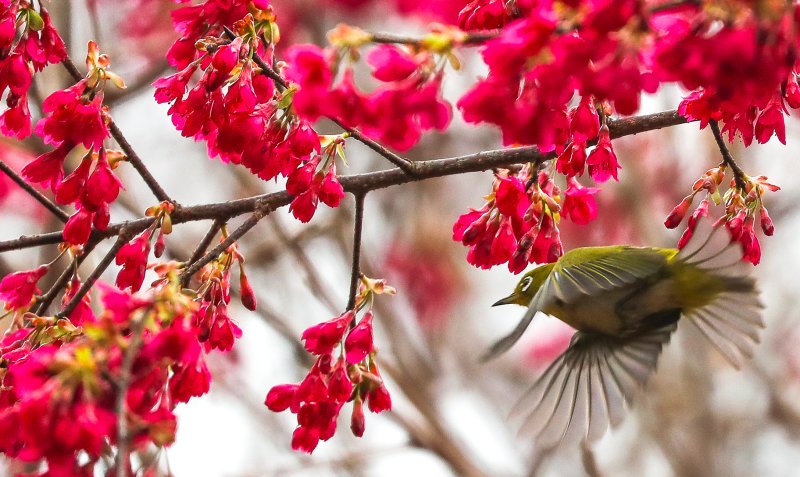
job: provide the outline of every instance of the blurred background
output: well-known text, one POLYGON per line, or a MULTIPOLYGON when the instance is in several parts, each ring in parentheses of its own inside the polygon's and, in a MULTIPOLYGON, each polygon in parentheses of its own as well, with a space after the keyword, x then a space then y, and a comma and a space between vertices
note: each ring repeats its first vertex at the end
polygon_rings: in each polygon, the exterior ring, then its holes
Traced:
MULTIPOLYGON (((518 279, 502 267, 483 272, 466 264, 466 248, 451 239, 452 223, 470 207, 479 207, 491 189, 490 172, 423 181, 370 193, 366 201, 362 269, 368 276, 386 278, 400 293, 376 301, 376 335, 381 364, 394 404, 393 412, 369 416, 363 440, 349 434, 349 413, 343 413, 337 435, 309 456, 290 450, 294 416, 269 412, 262 401, 272 385, 301 380, 311 364, 298 339, 303 329, 339 314, 347 302, 354 202, 349 196, 336 211, 322 207, 309 225, 300 224, 283 208, 270 215, 240 242, 259 301, 259 312, 237 309, 234 315, 245 333, 231 353, 210 355, 214 378, 211 393, 179 408, 178 440, 163 455, 163 470, 178 476, 392 476, 413 473, 428 476, 710 476, 800 476, 800 313, 797 308, 800 259, 798 213, 800 175, 796 174, 800 124, 792 118, 787 123, 787 147, 775 141, 746 149, 733 145, 734 156, 749 175, 766 175, 784 189, 766 198, 776 226, 775 237, 762 240, 763 261, 755 270, 762 291, 767 327, 753 360, 737 372, 688 327, 680 328, 662 357, 659 369, 627 420, 591 449, 565 449, 553 454, 517 437, 507 413, 543 369, 566 347, 572 332, 555 319, 540 317, 513 350, 490 364, 479 364, 476 356, 515 325, 523 308, 489 306, 510 291, 518 279)), ((170 72, 162 56, 175 37, 168 14, 173 2, 154 0, 52 2, 51 11, 75 59, 84 58, 86 41, 96 38, 130 88, 106 95, 112 116, 163 187, 183 205, 213 202, 284 189, 282 183, 260 181, 245 170, 209 160, 203 144, 179 137, 166 114, 167 106, 154 103, 150 82, 170 72)), ((694 180, 720 160, 711 132, 693 123, 614 141, 622 167, 620 183, 606 183, 598 195, 600 218, 586 226, 563 225, 564 247, 625 243, 674 247, 680 231, 667 231, 662 224, 667 212, 687 194, 694 180)), ((284 44, 307 41, 322 43, 326 31, 342 21, 373 31, 412 33, 423 31, 429 21, 452 20, 463 2, 274 0, 284 44), (386 15, 387 3, 398 15, 386 15)), ((0 178, 0 240, 59 229, 59 224, 4 176, 0 178)), ((465 125, 456 114, 449 133, 430 135, 408 155, 414 160, 441 158, 500 147, 497 131, 465 125)), ((124 165, 118 170, 127 188, 112 210, 112 222, 140 216, 154 201, 134 171, 124 165)), ((168 239, 168 258, 186 259, 210 224, 201 222, 179 225, 168 239)), ((462 52, 463 71, 445 77, 445 96, 453 103, 483 68, 476 50, 462 52)), ((0 254, 0 274, 36 266, 55 257, 54 247, 0 254)), ((23 143, 0 139, 0 158, 18 170, 45 149, 34 137, 23 143)), ((354 142, 347 143, 348 174, 384 169, 388 163, 354 142)), ((685 91, 666 87, 656 95, 644 99, 642 113, 675 109, 685 91)), ((36 90, 40 98, 70 84, 63 71, 53 66, 37 77, 36 90)), ((101 243, 82 268, 86 274, 111 244, 101 243)), ((104 278, 112 282, 116 269, 112 266, 104 278)), ((328 124, 321 124, 320 132, 335 132, 328 124)))

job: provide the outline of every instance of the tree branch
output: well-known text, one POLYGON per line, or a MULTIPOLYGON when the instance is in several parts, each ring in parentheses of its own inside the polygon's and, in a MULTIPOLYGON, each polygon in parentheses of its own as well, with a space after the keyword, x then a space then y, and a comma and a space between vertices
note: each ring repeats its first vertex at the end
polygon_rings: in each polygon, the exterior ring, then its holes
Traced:
MULTIPOLYGON (((364 210, 364 203, 366 192, 355 193, 355 212, 354 221, 353 244, 351 275, 348 302, 346 311, 355 309, 356 300, 356 294, 358 290, 358 283, 361 275, 360 266, 361 243, 362 237, 363 220, 364 210)), ((354 319, 350 326, 355 325, 354 319)))
MULTIPOLYGON (((542 154, 534 145, 479 152, 463 156, 415 162, 416 176, 411 177, 398 168, 341 177, 340 181, 345 191, 351 193, 366 192, 415 181, 485 170, 530 162, 540 163, 553 158, 554 154, 542 154)), ((218 203, 181 207, 171 214, 173 224, 212 219, 227 219, 254 211, 258 204, 263 204, 267 209, 272 210, 289 204, 293 198, 285 191, 272 193, 218 203)), ((686 119, 673 110, 654 114, 608 121, 612 139, 685 123, 686 119)), ((20 237, 16 239, 0 242, 0 252, 62 242, 61 232, 20 237)), ((118 235, 125 226, 134 234, 141 232, 155 220, 149 216, 134 220, 112 224, 104 231, 93 230, 91 239, 96 240, 118 235)))
MULTIPOLYGON (((404 158, 391 151, 379 143, 367 137, 357 129, 346 126, 335 117, 325 116, 330 120, 351 136, 394 164, 406 173, 413 176, 415 175, 415 163, 404 158)), ((266 75, 284 89, 288 87, 286 80, 281 76, 279 72, 266 63, 258 54, 253 54, 253 60, 263 71, 266 75)), ((228 28, 224 27, 225 34, 231 41, 236 38, 235 34, 228 28)))
MULTIPOLYGON (((175 203, 166 193, 149 171, 116 124, 109 116, 108 119, 108 126, 110 134, 115 140, 126 155, 127 161, 131 164, 147 185, 153 194, 159 201, 175 203)), ((81 81, 84 77, 68 55, 62 62, 65 68, 75 81, 81 81)))
POLYGON ((57 205, 42 194, 20 176, 10 167, 4 161, 0 160, 0 168, 6 175, 26 192, 51 212, 57 218, 62 222, 66 223, 69 219, 69 215, 58 207, 57 205))
POLYGON ((57 296, 67 285, 75 272, 96 246, 96 242, 90 242, 84 247, 82 256, 74 258, 78 263, 70 263, 56 280, 48 291, 41 298, 33 311, 38 315, 44 315, 52 302, 57 296))
POLYGON ((723 159, 724 164, 730 167, 733 173, 736 186, 743 191, 746 189, 746 173, 738 166, 730 152, 723 138, 717 121, 712 119, 709 124, 723 159))
POLYGON ((127 242, 134 235, 129 229, 123 228, 119 234, 115 243, 81 286, 81 287, 62 310, 56 316, 68 318, 75 309, 85 295, 90 291, 94 284, 108 267, 114 259, 117 253, 127 242))
POLYGON ((123 358, 120 370, 120 376, 117 385, 117 394, 115 404, 115 413, 117 417, 117 453, 115 459, 116 477, 126 477, 129 473, 130 458, 129 454, 130 438, 127 427, 126 415, 126 397, 130 383, 133 365, 139 349, 142 343, 142 337, 145 325, 145 318, 141 316, 132 324, 129 342, 123 358))
POLYGON ((259 201, 257 204, 253 213, 242 225, 235 230, 221 243, 185 269, 180 278, 182 283, 188 283, 193 275, 205 265, 213 260, 251 229, 264 217, 270 213, 274 208, 264 201, 259 201))
MULTIPOLYGON (((370 33, 371 42, 378 44, 397 44, 416 45, 424 42, 424 37, 412 37, 390 33, 370 33)), ((480 45, 499 36, 499 31, 496 30, 488 32, 476 32, 468 33, 464 39, 459 44, 469 46, 480 45)))
POLYGON ((221 219, 216 219, 206 234, 199 243, 190 257, 186 262, 187 266, 192 264, 202 257, 207 250, 208 247, 216 236, 219 231, 225 223, 225 221, 221 219))

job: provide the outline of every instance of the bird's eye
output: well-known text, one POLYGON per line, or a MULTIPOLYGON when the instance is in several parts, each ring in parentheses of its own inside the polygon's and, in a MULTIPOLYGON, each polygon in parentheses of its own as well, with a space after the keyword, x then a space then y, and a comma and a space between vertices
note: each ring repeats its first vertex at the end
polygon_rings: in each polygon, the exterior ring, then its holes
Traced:
POLYGON ((533 281, 531 277, 526 277, 522 280, 521 287, 521 291, 523 292, 527 291, 530 286, 531 286, 532 282, 533 281))

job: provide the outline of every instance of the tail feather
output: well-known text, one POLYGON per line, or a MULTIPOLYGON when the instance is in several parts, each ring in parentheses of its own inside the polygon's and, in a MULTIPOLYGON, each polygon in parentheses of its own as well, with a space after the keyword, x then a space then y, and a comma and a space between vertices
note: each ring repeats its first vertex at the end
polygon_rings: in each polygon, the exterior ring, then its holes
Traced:
POLYGON ((722 228, 712 226, 710 220, 701 220, 698 224, 694 236, 699 238, 690 242, 675 258, 709 273, 722 280, 725 291, 720 293, 708 304, 699 308, 686 311, 685 316, 736 369, 740 368, 744 361, 752 356, 754 347, 759 341, 760 331, 764 326, 761 314, 762 306, 754 279, 749 276, 753 267, 741 260, 742 254, 738 243, 732 242, 722 228))

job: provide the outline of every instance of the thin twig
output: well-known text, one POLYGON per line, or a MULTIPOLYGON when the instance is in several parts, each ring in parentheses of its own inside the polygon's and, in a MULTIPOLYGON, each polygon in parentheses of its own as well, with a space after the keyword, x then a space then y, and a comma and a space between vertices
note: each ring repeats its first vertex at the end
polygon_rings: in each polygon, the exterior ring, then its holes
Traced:
POLYGON ((191 279, 191 277, 205 265, 215 259, 231 245, 256 225, 260 220, 271 212, 274 209, 267 204, 259 203, 250 217, 236 229, 223 241, 217 246, 185 269, 180 278, 182 283, 191 279))
MULTIPOLYGON (((396 44, 417 45, 425 41, 425 37, 412 37, 390 33, 370 33, 370 39, 372 43, 381 44, 396 44)), ((499 36, 500 32, 496 30, 494 31, 468 33, 464 38, 459 41, 459 44, 469 46, 480 45, 499 36)))
POLYGON ((66 223, 69 219, 69 215, 58 207, 56 204, 42 194, 20 176, 10 167, 4 161, 0 160, 0 168, 6 175, 26 192, 51 212, 62 222, 66 223))
POLYGON ((93 250, 98 243, 90 241, 84 248, 81 256, 76 258, 77 264, 70 263, 64 270, 51 287, 41 298, 34 311, 38 315, 44 315, 52 302, 58 295, 68 284, 74 273, 93 250))
POLYGON ((712 119, 709 124, 725 164, 730 167, 733 172, 735 184, 740 190, 745 190, 746 186, 746 173, 738 166, 730 152, 723 138, 717 121, 712 119))
MULTIPOLYGON (((255 54, 253 57, 254 62, 262 69, 263 74, 264 74, 278 84, 281 88, 285 89, 289 86, 284 78, 270 65, 265 62, 259 55, 255 54)), ((236 36, 227 26, 223 26, 224 34, 231 40, 235 40, 236 36)))
MULTIPOLYGON (((153 194, 159 201, 175 203, 157 182, 116 124, 109 116, 108 119, 108 128, 111 135, 119 145, 127 157, 127 160, 142 178, 153 194)), ((83 76, 68 55, 62 62, 65 68, 75 81, 81 81, 83 76)))
MULTIPOLYGON (((365 145, 398 167, 406 173, 413 176, 415 175, 415 163, 404 158, 391 151, 379 143, 367 137, 357 129, 346 126, 341 121, 334 117, 326 116, 352 137, 365 145)), ((266 75, 284 89, 288 87, 286 80, 274 69, 263 60, 258 54, 253 54, 253 60, 263 71, 266 75)), ((224 27, 225 35, 232 40, 236 38, 235 34, 228 28, 224 27)))
POLYGON ((126 414, 126 397, 130 383, 133 365, 141 345, 145 322, 144 316, 140 316, 138 320, 133 321, 131 328, 130 338, 121 364, 120 375, 117 385, 117 393, 115 405, 115 413, 117 417, 117 453, 115 459, 116 477, 124 477, 128 476, 130 437, 127 427, 126 414))
POLYGON ((393 164, 399 167, 405 173, 413 177, 416 177, 416 163, 400 156, 379 143, 369 138, 356 128, 352 128, 345 125, 338 119, 334 117, 327 117, 333 122, 346 132, 352 137, 368 147, 386 159, 393 164))
MULTIPOLYGON (((270 215, 271 219, 272 231, 276 234, 278 238, 289 250, 305 273, 307 278, 307 283, 314 296, 330 309, 334 311, 338 308, 335 303, 329 291, 330 287, 326 287, 320 282, 319 275, 312 261, 305 252, 303 248, 287 234, 285 229, 278 219, 270 215)), ((248 259, 251 254, 248 253, 248 259)))
POLYGON ((115 243, 83 283, 81 287, 62 310, 56 315, 68 318, 78 305, 84 296, 90 291, 94 284, 115 258, 117 253, 127 242, 133 235, 131 231, 127 229, 123 229, 120 233, 115 243))
POLYGON ((347 310, 351 310, 355 309, 356 295, 358 288, 358 283, 361 275, 360 266, 360 261, 364 208, 364 203, 366 192, 354 194, 355 200, 355 210, 353 234, 353 247, 351 273, 347 310))
MULTIPOLYGON (((398 168, 341 177, 340 182, 347 193, 365 192, 427 179, 487 170, 494 168, 530 162, 540 163, 553 158, 553 154, 542 154, 533 146, 493 150, 455 157, 415 162, 416 176, 411 177, 398 168)), ((213 219, 227 219, 254 211, 257 204, 262 203, 272 210, 289 204, 293 198, 285 191, 281 191, 242 199, 178 208, 171 216, 174 224, 213 219)), ((617 138, 686 123, 686 119, 673 110, 659 113, 609 121, 611 137, 617 138)), ((62 241, 61 231, 44 234, 25 236, 0 242, 0 252, 57 243, 62 241)), ((142 231, 152 223, 153 217, 144 217, 134 220, 112 224, 104 231, 93 230, 91 238, 95 240, 118 235, 123 227, 129 227, 134 234, 142 231)))
MULTIPOLYGON (((216 219, 206 234, 197 246, 191 256, 186 262, 187 267, 191 265, 201 258, 225 222, 223 219, 216 219)), ((181 284, 185 287, 192 276, 187 275, 182 278, 187 282, 181 284)))

